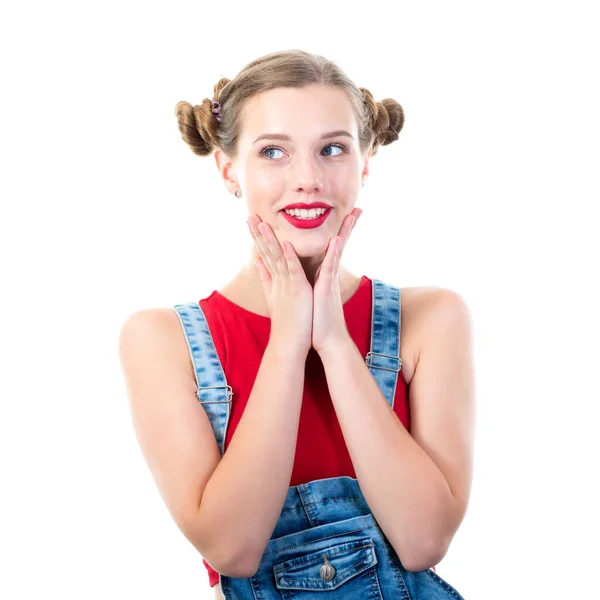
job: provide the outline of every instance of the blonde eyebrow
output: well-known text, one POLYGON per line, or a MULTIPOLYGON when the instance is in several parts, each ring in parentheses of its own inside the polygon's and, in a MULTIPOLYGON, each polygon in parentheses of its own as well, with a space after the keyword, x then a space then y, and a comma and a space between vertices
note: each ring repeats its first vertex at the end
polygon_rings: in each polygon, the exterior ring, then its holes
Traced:
MULTIPOLYGON (((253 143, 254 144, 261 140, 266 139, 278 140, 283 141, 290 141, 291 139, 288 135, 284 134, 274 134, 266 133, 268 134, 263 134, 256 138, 253 143)), ((320 139, 324 139, 341 136, 346 136, 353 140, 355 139, 349 132, 342 130, 337 130, 323 134, 320 139)))

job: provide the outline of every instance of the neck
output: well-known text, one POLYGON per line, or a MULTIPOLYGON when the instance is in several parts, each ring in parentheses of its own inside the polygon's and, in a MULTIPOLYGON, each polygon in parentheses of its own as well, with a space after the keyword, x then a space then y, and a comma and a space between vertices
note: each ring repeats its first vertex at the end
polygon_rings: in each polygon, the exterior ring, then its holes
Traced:
MULTIPOLYGON (((262 284, 260 280, 260 274, 254 262, 260 255, 255 247, 253 247, 250 258, 239 273, 240 277, 244 279, 249 287, 262 290, 262 284)), ((298 257, 303 269, 306 277, 313 288, 324 258, 325 254, 317 256, 309 257, 298 257)), ((340 264, 339 267, 339 277, 341 296, 344 298, 348 289, 352 287, 356 278, 340 264)))

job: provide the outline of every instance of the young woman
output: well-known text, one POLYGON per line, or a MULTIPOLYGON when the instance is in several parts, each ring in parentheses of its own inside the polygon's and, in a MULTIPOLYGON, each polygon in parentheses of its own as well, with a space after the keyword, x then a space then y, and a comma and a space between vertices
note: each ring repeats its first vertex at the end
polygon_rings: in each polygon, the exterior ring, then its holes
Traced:
POLYGON ((402 107, 391 98, 376 103, 368 89, 357 87, 334 62, 296 49, 270 54, 248 64, 233 80, 221 79, 214 88, 214 97, 196 106, 180 101, 175 109, 182 137, 198 156, 214 155, 226 188, 247 203, 252 254, 231 281, 201 300, 164 308, 139 310, 127 319, 120 334, 120 352, 137 438, 163 498, 178 527, 201 554, 217 598, 255 599, 306 598, 394 598, 463 598, 433 568, 445 554, 467 510, 472 477, 475 402, 469 311, 459 294, 437 287, 400 289, 382 281, 352 274, 341 263, 341 254, 362 211, 355 205, 378 147, 396 140, 405 121, 402 107))

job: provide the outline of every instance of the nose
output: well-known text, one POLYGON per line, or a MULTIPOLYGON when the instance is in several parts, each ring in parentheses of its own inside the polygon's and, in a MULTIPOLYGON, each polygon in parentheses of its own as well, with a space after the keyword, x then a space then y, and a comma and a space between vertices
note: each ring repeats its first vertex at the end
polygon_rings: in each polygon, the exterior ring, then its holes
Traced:
POLYGON ((322 177, 322 167, 318 158, 314 156, 310 151, 300 152, 295 154, 291 162, 292 165, 291 174, 293 186, 296 191, 302 191, 309 195, 321 189, 323 184, 322 177))

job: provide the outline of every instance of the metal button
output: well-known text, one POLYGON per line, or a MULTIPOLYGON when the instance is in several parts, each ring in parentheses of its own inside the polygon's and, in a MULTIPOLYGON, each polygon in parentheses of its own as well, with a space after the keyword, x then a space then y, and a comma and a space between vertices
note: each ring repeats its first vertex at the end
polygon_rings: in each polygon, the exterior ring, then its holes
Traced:
POLYGON ((320 575, 322 579, 326 581, 332 581, 335 577, 336 571, 334 567, 329 562, 325 555, 322 555, 324 559, 325 563, 320 569, 320 575))

